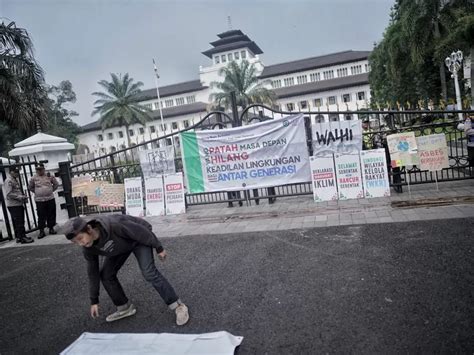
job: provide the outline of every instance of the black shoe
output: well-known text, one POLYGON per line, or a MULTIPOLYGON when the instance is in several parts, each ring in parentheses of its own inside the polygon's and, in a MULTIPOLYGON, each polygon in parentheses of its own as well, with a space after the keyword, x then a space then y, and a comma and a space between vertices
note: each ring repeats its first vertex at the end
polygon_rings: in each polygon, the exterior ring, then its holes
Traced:
POLYGON ((55 228, 49 228, 49 233, 50 235, 54 235, 58 233, 53 229, 55 228))
POLYGON ((20 243, 21 242, 21 238, 16 238, 16 243, 20 243))
POLYGON ((41 230, 39 235, 38 238, 39 239, 41 239, 45 237, 46 235, 44 231, 45 230, 41 230))
POLYGON ((20 243, 23 244, 27 244, 32 243, 35 241, 32 238, 28 237, 24 237, 20 239, 20 243))

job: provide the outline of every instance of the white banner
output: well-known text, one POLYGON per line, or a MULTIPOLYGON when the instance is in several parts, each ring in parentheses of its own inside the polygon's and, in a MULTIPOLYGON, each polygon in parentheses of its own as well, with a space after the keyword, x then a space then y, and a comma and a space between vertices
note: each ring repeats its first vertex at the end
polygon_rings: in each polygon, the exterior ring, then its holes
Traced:
POLYGON ((168 146, 149 150, 140 151, 139 154, 140 163, 144 177, 175 173, 174 148, 173 146, 168 146))
POLYGON ((419 156, 420 160, 420 170, 438 171, 449 167, 449 163, 447 143, 445 134, 432 134, 434 135, 421 136, 416 138, 418 149, 419 156))
POLYGON ((185 207, 185 201, 183 181, 183 177, 182 173, 178 173, 174 174, 164 175, 165 202, 166 204, 166 215, 177 214, 181 214, 186 212, 185 207))
POLYGON ((192 193, 249 189, 311 181, 308 151, 307 147, 303 114, 246 126, 222 130, 189 132, 185 132, 181 134, 183 160, 188 191, 192 193))
POLYGON ((373 150, 362 151, 360 154, 365 195, 366 198, 382 197, 386 197, 390 196, 390 187, 389 183, 385 149, 375 149, 373 150))
POLYGON ((329 201, 338 199, 337 186, 333 155, 326 157, 311 157, 310 160, 311 165, 312 179, 313 193, 315 202, 329 201))
POLYGON ((362 182, 360 162, 359 158, 359 154, 343 155, 337 154, 335 157, 335 161, 337 181, 339 197, 340 200, 364 198, 362 182))
POLYGON ((362 149, 362 126, 360 120, 350 120, 346 121, 325 122, 317 123, 312 123, 313 154, 315 156, 321 156, 335 154, 358 154, 362 149))
POLYGON ((126 214, 134 216, 141 217, 144 215, 143 210, 142 178, 140 177, 136 178, 128 178, 124 180, 125 188, 126 214))
POLYGON ((155 177, 145 177, 145 185, 146 207, 146 216, 160 216, 165 215, 165 203, 163 183, 163 176, 160 175, 155 177))

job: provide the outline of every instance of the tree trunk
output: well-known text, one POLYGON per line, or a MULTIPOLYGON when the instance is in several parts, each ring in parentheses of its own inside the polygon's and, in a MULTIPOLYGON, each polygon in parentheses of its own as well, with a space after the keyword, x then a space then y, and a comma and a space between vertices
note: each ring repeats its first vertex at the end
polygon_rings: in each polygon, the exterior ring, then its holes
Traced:
MULTIPOLYGON (((444 62, 441 62, 439 66, 440 79, 442 94, 442 98, 447 104, 447 90, 446 77, 445 66, 444 62)), ((438 19, 435 19, 434 24, 434 35, 435 41, 439 41, 440 35, 438 19)))
POLYGON ((129 133, 129 127, 128 125, 124 126, 126 127, 126 131, 127 143, 127 147, 129 148, 131 147, 131 143, 129 133))

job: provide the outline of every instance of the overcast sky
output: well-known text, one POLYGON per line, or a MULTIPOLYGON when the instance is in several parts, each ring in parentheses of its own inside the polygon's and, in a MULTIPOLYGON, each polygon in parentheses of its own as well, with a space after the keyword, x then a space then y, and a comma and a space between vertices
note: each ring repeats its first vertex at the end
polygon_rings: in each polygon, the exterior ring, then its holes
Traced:
POLYGON ((216 40, 216 34, 228 30, 227 16, 231 16, 232 29, 240 29, 259 45, 264 53, 261 57, 265 65, 272 64, 346 50, 372 50, 374 41, 379 41, 388 22, 390 8, 395 0, 177 0, 171 1, 147 0, 0 0, 0 16, 4 21, 11 20, 29 31, 36 49, 36 58, 45 71, 47 84, 56 84, 63 80, 70 80, 77 95, 77 103, 69 107, 80 113, 75 122, 81 125, 94 121, 98 117, 91 117, 94 98, 90 93, 99 90, 97 81, 110 78, 109 72, 128 73, 136 80, 142 81, 145 89, 154 87, 152 57, 156 58, 160 72, 160 86, 198 79, 199 65, 208 66, 212 61, 200 53, 210 48, 209 42, 216 40))

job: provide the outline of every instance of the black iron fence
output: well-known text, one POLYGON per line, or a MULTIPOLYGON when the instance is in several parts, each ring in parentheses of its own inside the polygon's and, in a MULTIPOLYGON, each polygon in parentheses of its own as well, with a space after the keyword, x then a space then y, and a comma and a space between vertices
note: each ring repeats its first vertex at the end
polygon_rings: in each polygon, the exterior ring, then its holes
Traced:
MULTIPOLYGON (((312 155, 312 146, 311 125, 326 121, 362 120, 364 128, 363 137, 364 149, 387 148, 386 136, 393 133, 412 131, 418 136, 439 133, 445 134, 448 142, 449 168, 435 173, 421 170, 415 166, 408 169, 389 169, 390 185, 398 192, 402 192, 405 185, 469 179, 474 177, 474 171, 468 161, 467 142, 464 132, 456 128, 468 115, 474 117, 474 111, 470 110, 457 111, 425 110, 396 111, 392 110, 326 111, 281 111, 262 105, 252 105, 239 112, 234 105, 232 115, 219 111, 210 112, 199 122, 183 130, 154 139, 83 162, 72 165, 64 163, 61 168, 61 176, 73 177, 90 174, 95 181, 103 180, 112 183, 122 183, 125 178, 142 176, 139 158, 139 151, 166 145, 171 141, 175 154, 176 171, 182 171, 182 162, 178 136, 182 132, 190 130, 217 129, 235 126, 248 125, 263 121, 301 113, 305 116, 308 152, 312 155)), ((228 203, 230 207, 235 203, 243 204, 254 201, 258 204, 261 199, 269 199, 270 204, 280 197, 312 194, 311 181, 305 183, 293 184, 235 192, 218 192, 194 194, 186 194, 185 202, 187 206, 218 203, 228 203)), ((109 208, 100 208, 87 204, 87 197, 68 197, 65 186, 66 202, 71 215, 94 213, 114 210, 109 208)))

